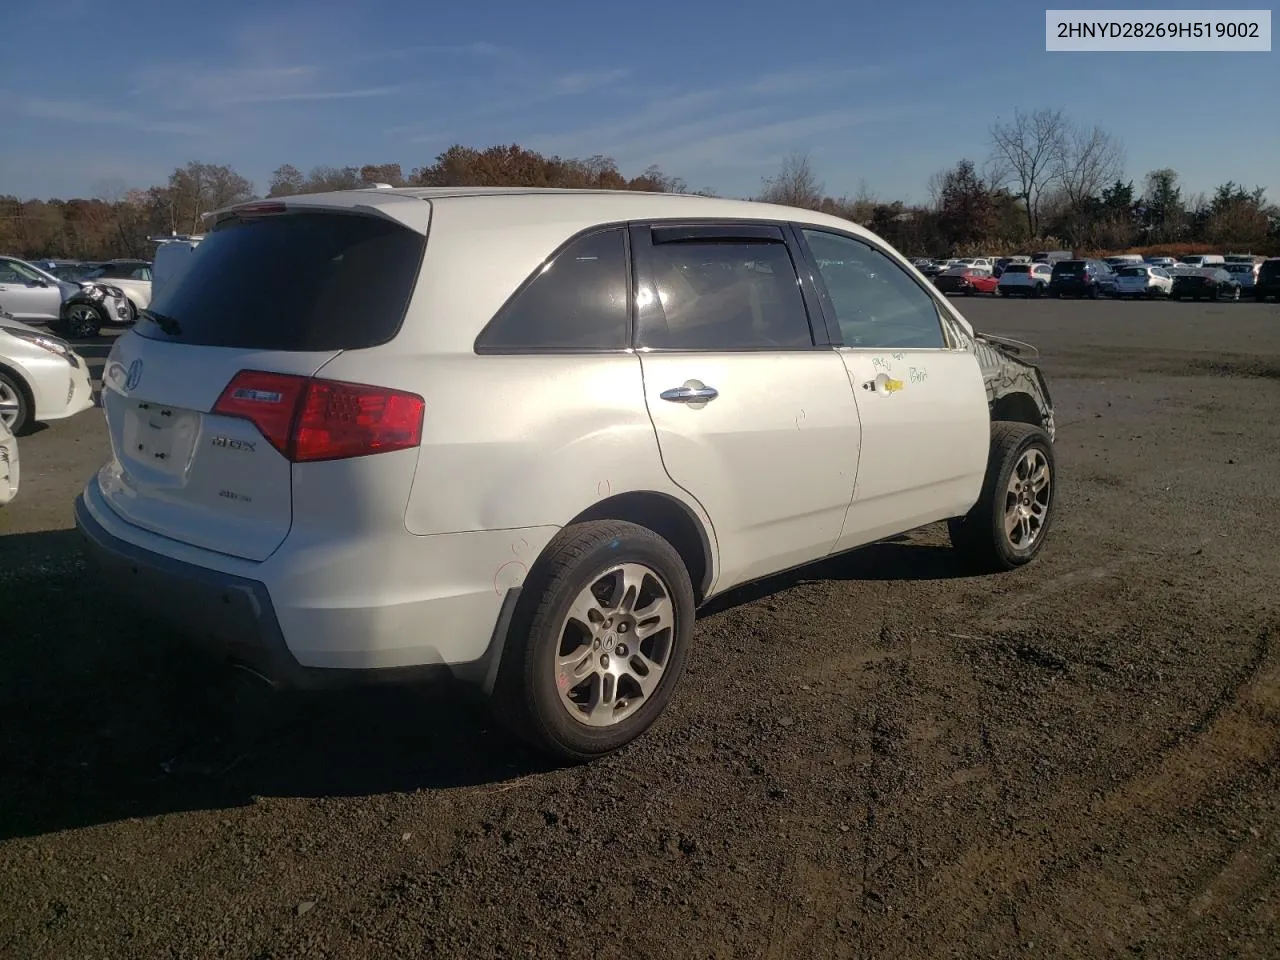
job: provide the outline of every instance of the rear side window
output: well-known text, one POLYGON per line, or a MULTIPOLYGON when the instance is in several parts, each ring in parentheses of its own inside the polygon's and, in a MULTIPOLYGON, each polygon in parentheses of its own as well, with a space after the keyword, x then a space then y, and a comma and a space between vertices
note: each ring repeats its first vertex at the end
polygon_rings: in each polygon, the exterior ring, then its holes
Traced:
POLYGON ((657 349, 722 351, 804 349, 814 345, 796 271, 785 243, 777 242, 726 241, 655 242, 650 253, 653 279, 661 309, 651 308, 643 313, 638 346, 657 349))
POLYGON ((628 311, 626 247, 623 228, 613 228, 574 239, 539 270, 490 322, 476 340, 477 353, 524 353, 620 350, 628 347, 628 311))
POLYGON ((398 333, 417 280, 426 240, 423 236, 380 217, 333 213, 298 213, 228 221, 209 232, 194 253, 188 270, 160 291, 138 323, 138 332, 149 338, 198 345, 289 351, 360 349, 386 343, 398 333))

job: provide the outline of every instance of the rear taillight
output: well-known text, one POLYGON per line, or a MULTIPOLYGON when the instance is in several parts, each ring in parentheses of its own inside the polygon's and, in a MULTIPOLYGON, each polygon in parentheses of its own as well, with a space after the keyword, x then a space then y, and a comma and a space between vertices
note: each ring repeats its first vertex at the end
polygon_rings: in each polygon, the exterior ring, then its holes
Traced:
POLYGON ((349 458, 416 447, 420 445, 425 401, 415 394, 364 385, 260 371, 241 371, 232 379, 213 408, 214 414, 245 419, 253 423, 273 446, 294 463, 349 458))

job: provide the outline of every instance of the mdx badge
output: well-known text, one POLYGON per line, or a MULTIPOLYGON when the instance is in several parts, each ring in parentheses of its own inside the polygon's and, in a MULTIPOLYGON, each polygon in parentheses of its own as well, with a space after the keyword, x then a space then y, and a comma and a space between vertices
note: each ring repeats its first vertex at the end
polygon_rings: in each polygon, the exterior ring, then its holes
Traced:
POLYGON ((242 440, 220 436, 214 436, 211 441, 211 446, 252 453, 255 451, 256 441, 242 440))

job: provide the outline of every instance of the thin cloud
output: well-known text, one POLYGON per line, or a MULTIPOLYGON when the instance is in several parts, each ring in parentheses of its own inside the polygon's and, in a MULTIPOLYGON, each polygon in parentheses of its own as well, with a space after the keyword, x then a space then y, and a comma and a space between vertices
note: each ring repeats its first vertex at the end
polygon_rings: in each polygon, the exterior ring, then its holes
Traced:
POLYGON ((29 97, 20 100, 20 111, 26 115, 40 120, 57 121, 75 124, 96 124, 117 126, 137 131, 192 136, 200 135, 204 129, 197 125, 178 121, 158 120, 119 110, 98 108, 81 101, 63 101, 29 97))
MULTIPOLYGON (((497 83, 491 79, 464 90, 450 90, 448 96, 452 115, 465 115, 470 123, 483 118, 494 118, 557 100, 606 92, 631 75, 631 71, 622 68, 597 71, 582 71, 545 78, 536 76, 536 71, 526 67, 497 83)), ((434 124, 428 129, 422 120, 393 125, 383 130, 387 136, 406 137, 410 143, 433 142, 439 138, 436 130, 440 124, 434 124)))
POLYGON ((866 79, 882 75, 886 71, 882 65, 869 64, 850 67, 829 67, 808 68, 767 74, 746 85, 744 91, 751 94, 770 95, 797 93, 808 90, 831 89, 855 79, 866 79))
POLYGON ((779 147, 789 147, 815 137, 824 136, 856 126, 900 118, 904 114, 900 108, 892 111, 881 109, 849 109, 781 120, 711 136, 690 140, 684 145, 656 151, 652 162, 671 168, 750 166, 758 165, 775 154, 779 147))
POLYGON ((258 104, 292 102, 361 99, 396 95, 412 90, 412 84, 347 90, 259 94, 225 98, 215 101, 222 105, 243 104, 258 104))
POLYGON ((596 91, 618 82, 630 76, 631 71, 627 69, 614 69, 605 71, 572 73, 555 78, 547 92, 553 96, 577 94, 596 91))
POLYGON ((633 151, 661 149, 656 140, 666 143, 704 136, 725 124, 727 117, 739 124, 759 120, 764 113, 791 114, 794 108, 783 97, 807 91, 839 91, 853 81, 883 74, 885 67, 870 64, 853 67, 821 66, 765 74, 736 83, 668 95, 651 102, 629 117, 565 134, 551 135, 543 134, 531 139, 560 144, 564 151, 601 150, 617 156, 630 155, 633 151))

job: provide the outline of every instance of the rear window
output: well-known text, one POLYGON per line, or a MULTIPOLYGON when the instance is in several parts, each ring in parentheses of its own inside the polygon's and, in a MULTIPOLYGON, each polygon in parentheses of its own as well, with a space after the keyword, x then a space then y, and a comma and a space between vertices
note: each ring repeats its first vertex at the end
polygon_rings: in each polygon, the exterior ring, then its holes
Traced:
POLYGON ((380 217, 335 213, 296 213, 228 221, 209 232, 193 254, 189 270, 159 292, 149 308, 156 318, 140 317, 137 332, 149 338, 197 345, 290 351, 361 349, 389 342, 399 330, 420 269, 426 241, 423 236, 380 217))
POLYGON ((1081 260, 1058 260, 1053 267, 1053 274, 1055 275, 1082 272, 1085 266, 1085 261, 1081 260))
POLYGON ((1265 278, 1269 280, 1280 277, 1280 260, 1270 260, 1263 263, 1259 271, 1259 278, 1265 278))
POLYGON ((1004 268, 1004 274, 1030 273, 1030 266, 1026 264, 1016 263, 1011 263, 1004 268))
POLYGON ((1126 267, 1119 271, 1119 276, 1132 277, 1138 277, 1147 275, 1147 268, 1143 267, 1126 267))

